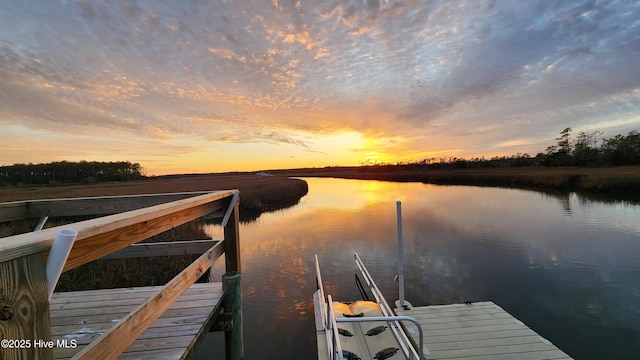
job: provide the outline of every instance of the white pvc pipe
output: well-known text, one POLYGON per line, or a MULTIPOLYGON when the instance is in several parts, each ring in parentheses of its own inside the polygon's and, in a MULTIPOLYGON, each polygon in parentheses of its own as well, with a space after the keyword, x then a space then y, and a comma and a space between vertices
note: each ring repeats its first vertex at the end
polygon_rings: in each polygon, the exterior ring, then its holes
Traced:
POLYGON ((49 301, 51 298, 53 293, 67 259, 78 233, 74 230, 68 229, 62 229, 57 234, 46 262, 46 273, 49 301))
POLYGON ((403 254, 403 246, 402 223, 402 216, 401 201, 396 201, 397 209, 397 225, 398 247, 399 256, 398 269, 399 293, 399 308, 403 308, 405 303, 404 292, 404 285, 403 254))
POLYGON ((45 224, 48 219, 48 216, 42 216, 39 221, 34 230, 34 232, 41 231, 45 224))

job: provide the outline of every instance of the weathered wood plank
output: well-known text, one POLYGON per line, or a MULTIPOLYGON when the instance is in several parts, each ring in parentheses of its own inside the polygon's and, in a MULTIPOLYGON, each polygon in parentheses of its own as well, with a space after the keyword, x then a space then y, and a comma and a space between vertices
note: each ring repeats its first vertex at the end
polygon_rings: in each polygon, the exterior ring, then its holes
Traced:
MULTIPOLYGON (((221 199, 232 196, 234 191, 218 191, 185 199, 127 212, 75 223, 71 226, 79 233, 64 270, 68 270, 118 250, 132 244, 221 208, 222 204, 221 199)), ((38 232, 22 234, 4 238, 0 243, 0 262, 2 262, 41 251, 48 251, 58 231, 70 225, 46 229, 38 232)))
POLYGON ((157 350, 138 352, 128 352, 123 354, 118 358, 121 360, 127 360, 131 359, 140 360, 146 360, 169 359, 178 359, 183 358, 183 349, 177 348, 167 349, 157 350))
POLYGON ((13 202, 8 202, 0 203, 0 223, 9 221, 20 220, 28 218, 28 203, 25 201, 15 201, 13 202))
MULTIPOLYGON (((135 303, 128 301, 123 304, 121 303, 117 304, 117 299, 112 300, 106 300, 100 303, 95 303, 95 308, 78 308, 62 310, 66 317, 93 316, 99 317, 97 316, 112 314, 127 314, 131 311, 132 305, 139 305, 144 299, 135 303)), ((195 299, 189 301, 189 307, 180 309, 183 313, 178 315, 186 315, 186 311, 190 308, 205 307, 209 305, 209 300, 199 300, 195 299)), ((53 316, 56 313, 51 312, 53 316)), ((171 312, 166 314, 170 316, 171 312)), ((168 312, 174 310, 166 310, 168 312)))
POLYGON ((216 248, 222 248, 222 242, 216 245, 200 257, 168 283, 155 295, 123 318, 119 323, 104 334, 100 338, 77 354, 73 359, 115 359, 125 350, 181 296, 183 292, 197 280, 210 266, 213 253, 217 252, 216 248))
MULTIPOLYGON (((220 208, 220 203, 216 202, 207 202, 168 213, 164 215, 156 214, 157 216, 153 218, 135 222, 113 230, 82 239, 77 239, 66 263, 63 271, 69 270, 114 252, 135 243, 180 225, 204 215, 220 208)), ((113 216, 118 217, 129 213, 118 214, 113 216)), ((144 209, 133 211, 136 212, 143 211, 144 209)), ((165 205, 158 205, 159 208, 165 205)))
MULTIPOLYGON (((239 204, 240 200, 238 197, 234 204, 232 204, 233 208, 228 222, 224 229, 224 239, 225 247, 224 251, 225 255, 225 268, 227 273, 237 272, 241 272, 239 228, 239 204)), ((227 208, 230 204, 233 198, 228 198, 224 200, 225 205, 224 208, 227 208)))
POLYGON ((0 263, 0 338, 11 340, 25 340, 31 343, 24 343, 19 346, 4 346, 0 348, 0 359, 52 359, 53 353, 51 349, 34 346, 33 341, 38 340, 48 341, 51 339, 45 264, 43 253, 37 253, 0 263))
POLYGON ((30 200, 26 201, 28 205, 28 217, 57 216, 98 215, 107 215, 130 211, 165 203, 210 193, 210 191, 199 191, 195 192, 184 192, 170 193, 148 194, 124 195, 112 196, 48 199, 30 200))
MULTIPOLYGON (((178 300, 227 248, 233 252, 233 258, 230 262, 234 269, 239 269, 238 226, 238 203, 234 202, 231 221, 225 228, 225 238, 231 240, 219 242, 207 250, 193 263, 168 283, 149 295, 132 289, 134 296, 144 296, 133 304, 125 302, 118 304, 96 297, 92 300, 95 310, 91 319, 87 318, 88 307, 74 309, 71 299, 56 304, 50 313, 45 295, 45 315, 60 316, 55 332, 64 336, 79 336, 84 339, 78 343, 84 349, 55 349, 63 353, 80 351, 73 358, 86 359, 92 358, 113 359, 124 351, 142 335, 140 341, 134 344, 132 351, 137 352, 148 349, 159 350, 157 348, 181 346, 183 356, 190 353, 195 343, 210 327, 215 313, 219 311, 222 302, 219 293, 216 304, 199 299, 178 300), (150 327, 191 324, 195 323, 203 325, 199 327, 181 327, 181 334, 173 331, 169 342, 166 330, 146 336, 142 334, 150 327), (194 336, 188 334, 193 328, 198 332, 194 336)), ((140 209, 31 233, 4 238, 0 243, 0 265, 20 263, 36 255, 44 265, 44 253, 49 249, 57 232, 65 227, 78 231, 78 236, 64 269, 68 270, 118 250, 201 216, 222 210, 237 191, 219 191, 140 209)), ((30 338, 48 340, 51 336, 51 331, 41 315, 36 314, 34 304, 19 309, 24 314, 46 326, 49 334, 38 333, 30 338)), ((4 301, 4 287, 14 291, 15 286, 2 284, 0 291, 0 301, 4 301)), ((54 352, 48 349, 45 356, 34 355, 29 358, 50 358, 54 352)), ((9 271, 2 269, 0 278, 14 278, 9 271)), ((0 315, 9 317, 10 311, 3 307, 0 315)), ((170 251, 176 251, 176 247, 160 244, 170 251)), ((1 358, 7 358, 3 352, 1 358)), ((29 280, 27 286, 32 286, 29 280)))
POLYGON ((112 259, 133 258, 146 257, 165 256, 202 254, 218 242, 217 240, 190 240, 186 241, 159 242, 151 243, 140 243, 134 244, 103 257, 103 259, 112 259))
MULTIPOLYGON (((104 294, 82 295, 81 292, 75 292, 80 294, 76 296, 82 296, 82 302, 68 298, 64 301, 50 302, 50 313, 54 315, 57 311, 64 312, 68 310, 87 309, 88 312, 97 307, 125 305, 138 305, 155 293, 151 291, 143 292, 136 292, 137 288, 131 288, 133 294, 129 294, 125 292, 115 291, 111 294, 111 298, 105 299, 104 294)), ((175 303, 195 301, 202 298, 203 294, 209 293, 206 289, 201 289, 184 294, 175 303)))
MULTIPOLYGON (((187 357, 196 342, 207 330, 214 315, 220 311, 222 304, 222 283, 196 283, 186 290, 180 298, 135 341, 119 358, 153 358, 160 355, 164 359, 178 359, 187 357), (177 337, 182 338, 179 343, 175 341, 177 337), (168 349, 170 343, 174 348, 168 349)), ((110 315, 88 316, 82 321, 72 325, 61 325, 68 318, 63 310, 52 313, 52 331, 54 339, 75 339, 78 345, 77 349, 55 349, 55 359, 70 358, 79 352, 101 336, 115 325, 111 321, 101 322, 101 318, 110 319, 110 315)), ((128 297, 129 289, 134 299, 143 294, 156 294, 161 287, 150 287, 127 289, 113 289, 80 291, 65 293, 56 293, 51 301, 54 306, 61 303, 66 303, 70 297, 76 296, 76 305, 81 309, 88 309, 84 303, 95 304, 95 300, 85 301, 85 297, 77 297, 84 292, 91 298, 101 298, 107 302, 111 299, 119 299, 128 297)), ((129 310, 137 308, 139 304, 131 304, 129 310)), ((68 311, 74 311, 73 307, 68 311)))

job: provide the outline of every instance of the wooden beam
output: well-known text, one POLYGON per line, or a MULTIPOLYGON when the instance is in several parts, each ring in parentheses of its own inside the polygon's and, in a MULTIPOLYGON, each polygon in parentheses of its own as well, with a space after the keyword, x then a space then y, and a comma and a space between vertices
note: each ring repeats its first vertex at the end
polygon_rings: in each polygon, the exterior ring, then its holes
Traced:
MULTIPOLYGON (((239 233, 239 205, 240 199, 238 198, 236 202, 232 204, 233 208, 231 215, 227 224, 224 228, 225 258, 226 273, 237 272, 241 272, 239 233)), ((225 210, 229 205, 232 199, 232 198, 228 198, 225 202, 225 210)))
POLYGON ((20 220, 28 218, 28 203, 25 201, 15 201, 13 202, 8 202, 0 203, 0 223, 9 221, 20 220))
POLYGON ((220 240, 191 240, 189 241, 155 242, 156 243, 137 243, 105 256, 101 259, 113 259, 132 258, 179 255, 199 255, 205 252, 220 240))
MULTIPOLYGON (((220 203, 216 202, 203 204, 169 213, 144 221, 131 223, 119 228, 76 241, 63 270, 67 271, 109 254, 133 244, 197 218, 217 209, 220 207, 220 203)), ((123 215, 128 213, 118 214, 123 215)))
POLYGON ((141 305, 130 313, 94 342, 86 347, 72 359, 115 359, 123 352, 156 320, 199 278, 204 274, 211 264, 211 258, 221 255, 224 242, 217 244, 199 258, 164 286, 152 297, 145 303, 141 305))
POLYGON ((98 215, 109 215, 143 208, 210 193, 212 191, 199 191, 197 192, 189 192, 131 195, 69 198, 53 199, 28 200, 28 217, 59 216, 98 215))
POLYGON ((47 229, 37 232, 27 233, 4 238, 0 242, 0 262, 8 261, 20 257, 43 251, 48 252, 58 231, 62 229, 69 228, 77 231, 78 235, 65 269, 68 270, 118 250, 132 244, 221 208, 222 199, 233 196, 234 190, 219 191, 145 208, 47 229))
POLYGON ((51 341, 49 306, 46 279, 45 262, 42 252, 0 263, 0 338, 17 342, 0 347, 0 359, 53 359, 53 349, 49 348, 36 346, 34 342, 38 340, 51 341))

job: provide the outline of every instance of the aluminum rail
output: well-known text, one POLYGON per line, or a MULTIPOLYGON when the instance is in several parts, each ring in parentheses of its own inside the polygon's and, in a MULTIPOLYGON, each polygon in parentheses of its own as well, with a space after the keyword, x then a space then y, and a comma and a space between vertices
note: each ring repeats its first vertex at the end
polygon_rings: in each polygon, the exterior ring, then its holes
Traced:
MULTIPOLYGON (((332 313, 332 309, 328 312, 327 305, 327 300, 324 293, 323 284, 320 270, 318 257, 316 253, 315 258, 315 265, 317 285, 321 319, 325 332, 330 359, 334 359, 334 346, 332 341, 332 337, 330 331, 326 331, 330 328, 330 318, 329 313, 332 313)), ((340 355, 342 352, 340 350, 340 355)))
MULTIPOLYGON (((354 252, 354 256, 356 265, 362 274, 380 307, 385 318, 394 317, 395 315, 386 301, 383 295, 375 283, 358 254, 354 252)), ((393 331, 401 346, 403 351, 408 358, 412 358, 420 359, 423 353, 424 348, 421 344, 420 349, 420 354, 418 354, 412 345, 412 343, 405 332, 397 321, 390 323, 392 332, 393 331)), ((420 342, 422 345, 423 341, 422 336, 420 336, 420 342)))
POLYGON ((335 360, 337 355, 337 359, 344 360, 344 356, 339 338, 339 334, 337 324, 337 320, 334 313, 333 308, 333 301, 331 295, 328 295, 328 309, 329 311, 326 332, 331 338, 331 342, 328 341, 329 346, 331 347, 330 354, 330 359, 335 360))
MULTIPOLYGON (((418 329, 420 338, 419 345, 420 353, 422 354, 424 348, 423 337, 423 330, 421 324, 415 319, 411 317, 407 316, 384 316, 382 317, 362 317, 340 318, 336 318, 336 323, 361 322, 372 322, 387 321, 391 326, 391 322, 404 321, 409 321, 413 323, 418 329)), ((412 360, 414 359, 414 352, 409 353, 409 359, 412 360)))
POLYGON ((421 359, 424 352, 423 328, 417 320, 408 316, 396 316, 391 310, 389 306, 357 253, 355 253, 356 264, 360 270, 375 298, 380 306, 383 316, 379 317, 368 317, 336 318, 333 307, 333 300, 331 295, 325 297, 317 254, 315 258, 316 277, 320 309, 327 342, 329 357, 330 360, 344 360, 337 323, 360 322, 378 322, 383 321, 388 323, 403 352, 408 359, 413 360, 421 359), (414 324, 418 328, 419 334, 419 354, 414 347, 404 331, 398 323, 402 321, 408 321, 414 324))

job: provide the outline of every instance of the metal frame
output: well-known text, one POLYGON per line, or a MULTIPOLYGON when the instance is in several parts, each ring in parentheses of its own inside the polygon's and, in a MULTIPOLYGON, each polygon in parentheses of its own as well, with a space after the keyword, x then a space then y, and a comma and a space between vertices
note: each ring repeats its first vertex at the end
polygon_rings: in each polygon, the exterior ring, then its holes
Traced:
MULTIPOLYGON (((377 286, 358 254, 354 252, 354 257, 356 265, 358 268, 381 308, 382 312, 385 317, 394 317, 395 315, 386 301, 383 295, 377 286)), ((392 331, 393 331, 401 346, 403 351, 408 358, 420 359, 420 356, 413 347, 411 341, 401 327, 400 323, 396 321, 389 324, 392 331)), ((424 348, 423 344, 422 329, 418 322, 418 327, 420 334, 420 354, 422 354, 424 348)))
POLYGON ((328 354, 330 360, 344 360, 341 344, 339 338, 337 323, 358 322, 366 322, 383 321, 387 322, 407 358, 411 360, 416 359, 420 359, 424 350, 423 335, 423 330, 421 324, 416 320, 408 316, 396 316, 392 311, 357 253, 354 254, 356 264, 381 308, 383 316, 379 317, 336 318, 333 309, 333 300, 330 294, 325 297, 318 258, 315 254, 315 260, 316 276, 321 319, 327 340, 328 354), (419 334, 419 354, 416 350, 400 325, 400 321, 408 321, 413 323, 418 328, 419 334))

